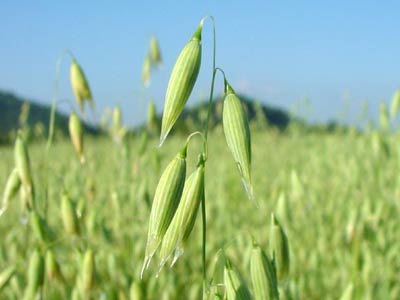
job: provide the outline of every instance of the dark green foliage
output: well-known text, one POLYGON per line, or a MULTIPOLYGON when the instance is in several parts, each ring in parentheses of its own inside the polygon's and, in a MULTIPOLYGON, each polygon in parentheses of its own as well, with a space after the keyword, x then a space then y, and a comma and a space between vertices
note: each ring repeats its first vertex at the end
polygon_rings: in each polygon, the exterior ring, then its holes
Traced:
MULTIPOLYGON (((27 99, 25 99, 8 92, 0 91, 0 144, 9 143, 13 142, 15 133, 21 126, 19 119, 22 107, 25 102, 29 103, 29 113, 26 126, 34 131, 36 126, 40 123, 44 130, 43 133, 45 137, 47 137, 50 114, 50 106, 42 105, 27 99)), ((55 124, 56 132, 58 132, 65 136, 68 136, 68 117, 58 112, 55 118, 55 124)), ((85 133, 99 133, 98 129, 91 126, 85 125, 85 133)))

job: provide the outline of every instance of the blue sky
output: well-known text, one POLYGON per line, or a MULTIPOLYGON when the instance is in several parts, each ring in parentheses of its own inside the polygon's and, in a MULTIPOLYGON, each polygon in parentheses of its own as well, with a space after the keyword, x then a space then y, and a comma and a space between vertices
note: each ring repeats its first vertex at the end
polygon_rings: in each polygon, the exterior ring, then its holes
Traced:
MULTIPOLYGON (((235 89, 275 106, 289 108, 307 98, 313 105, 312 119, 324 121, 336 118, 345 111, 347 120, 355 119, 363 101, 368 100, 370 115, 377 114, 379 102, 384 100, 388 103, 400 83, 400 1, 230 1, 224 0, 176 1, 14 1, 2 0, 0 14, 0 88, 43 103, 51 103, 56 61, 63 49, 70 49, 84 69, 89 81, 99 112, 118 103, 123 107, 125 123, 136 124, 145 118, 147 103, 151 97, 155 100, 159 111, 161 111, 169 75, 176 58, 204 15, 211 14, 216 18, 217 42, 217 65, 225 70, 228 78, 235 89), (163 69, 154 73, 151 86, 145 90, 140 81, 142 64, 153 33, 159 39, 164 61, 163 69)), ((211 74, 212 28, 209 21, 203 30, 203 54, 200 74, 189 103, 193 103, 208 94, 211 74)), ((69 111, 68 104, 64 100, 74 101, 69 82, 69 62, 66 58, 61 66, 59 100, 59 110, 69 111)), ((216 92, 222 91, 222 79, 217 77, 216 92)))

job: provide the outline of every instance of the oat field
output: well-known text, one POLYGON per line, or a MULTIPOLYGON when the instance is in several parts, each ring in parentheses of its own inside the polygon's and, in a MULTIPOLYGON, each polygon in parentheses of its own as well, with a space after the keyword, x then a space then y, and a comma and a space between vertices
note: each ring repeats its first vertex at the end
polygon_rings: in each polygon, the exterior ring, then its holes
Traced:
MULTIPOLYGON (((212 286, 223 296, 224 292, 223 265, 221 249, 232 262, 251 291, 250 256, 254 237, 263 249, 268 249, 271 213, 275 212, 285 229, 289 241, 290 267, 285 284, 289 285, 290 295, 282 295, 281 299, 398 299, 400 295, 399 283, 400 269, 399 245, 400 223, 399 147, 396 136, 385 137, 384 144, 378 144, 370 134, 355 135, 339 133, 301 135, 253 130, 253 184, 259 207, 249 200, 241 184, 235 164, 230 160, 221 127, 217 127, 210 135, 209 160, 210 168, 206 167, 205 178, 207 209, 207 274, 212 286), (352 296, 340 298, 350 288, 352 296)), ((22 299, 31 279, 31 257, 37 249, 43 258, 51 251, 59 269, 51 272, 47 260, 41 284, 37 292, 44 299, 80 299, 77 291, 81 289, 85 272, 83 260, 87 249, 93 250, 94 262, 93 278, 89 285, 90 299, 200 299, 202 278, 201 246, 201 223, 198 219, 182 256, 173 268, 165 267, 156 279, 157 267, 151 268, 140 281, 140 272, 143 262, 151 203, 160 174, 184 140, 182 136, 174 136, 161 148, 157 148, 158 138, 150 138, 144 147, 137 136, 128 139, 124 145, 116 146, 108 138, 90 139, 86 142, 86 163, 81 166, 69 140, 54 144, 48 157, 43 155, 43 143, 34 143, 29 146, 33 180, 36 188, 36 205, 43 229, 36 228, 31 215, 21 204, 19 195, 13 198, 7 210, 0 218, 0 229, 2 240, 0 247, 0 291, 2 299, 22 299), (62 192, 67 192, 76 214, 78 230, 76 234, 69 232, 63 222, 62 192), (47 194, 44 188, 47 174, 42 167, 48 163, 50 175, 47 194), (8 281, 5 273, 10 267, 14 270, 8 281)), ((4 184, 14 165, 13 147, 1 147, 0 176, 4 184)), ((197 140, 189 150, 194 151, 202 144, 197 140)), ((195 160, 188 161, 188 170, 194 170, 195 160)))

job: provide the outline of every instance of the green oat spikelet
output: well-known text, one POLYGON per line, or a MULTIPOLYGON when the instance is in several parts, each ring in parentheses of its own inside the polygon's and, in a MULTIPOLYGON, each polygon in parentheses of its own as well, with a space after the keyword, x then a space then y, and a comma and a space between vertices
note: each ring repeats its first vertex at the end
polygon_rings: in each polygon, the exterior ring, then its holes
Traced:
POLYGON ((15 162, 21 181, 24 185, 25 186, 32 186, 31 170, 29 157, 26 144, 22 137, 22 133, 18 132, 17 138, 15 144, 15 162))
POLYGON ((95 108, 94 103, 89 85, 82 68, 77 62, 75 58, 72 59, 70 70, 70 77, 71 85, 75 98, 80 110, 83 115, 85 114, 85 110, 84 105, 85 101, 89 102, 93 112, 95 108))
POLYGON ((48 280, 52 281, 56 279, 60 281, 60 282, 64 282, 64 278, 59 264, 56 259, 52 250, 48 250, 46 253, 45 265, 46 267, 46 273, 48 280))
POLYGON ((35 234, 38 240, 42 242, 46 242, 48 240, 45 221, 36 211, 31 211, 29 221, 30 219, 30 225, 34 234, 35 234))
POLYGON ((271 219, 270 238, 269 236, 270 242, 270 255, 272 259, 272 262, 274 266, 276 271, 276 275, 279 281, 286 278, 289 272, 290 264, 290 259, 289 246, 288 239, 284 230, 278 220, 274 214, 272 214, 271 219))
POLYGON ((183 254, 184 250, 183 245, 188 238, 194 226, 199 206, 201 201, 204 196, 204 165, 205 163, 203 155, 200 155, 198 164, 196 169, 188 178, 185 183, 180 202, 172 221, 163 239, 160 254, 161 260, 159 269, 161 269, 170 258, 173 253, 174 255, 171 264, 171 268, 179 257, 183 254))
POLYGON ((145 87, 147 87, 150 85, 151 71, 151 55, 149 54, 147 54, 143 63, 142 72, 142 81, 145 87))
POLYGON ((0 216, 6 211, 10 202, 15 196, 17 194, 19 189, 21 185, 21 182, 17 168, 14 168, 10 174, 7 180, 3 195, 2 204, 2 206, 0 210, 0 216))
POLYGON ((112 130, 116 133, 120 132, 119 131, 122 127, 122 114, 121 109, 119 105, 118 105, 114 107, 112 114, 112 130))
POLYGON ((165 98, 165 102, 162 120, 160 142, 160 146, 161 146, 178 118, 182 111, 191 93, 196 81, 200 69, 201 59, 201 36, 203 21, 201 21, 195 33, 183 49, 177 59, 170 76, 165 98))
POLYGON ((64 227, 64 229, 67 234, 74 235, 79 235, 80 230, 79 229, 79 225, 77 216, 73 204, 70 199, 68 195, 64 192, 61 197, 61 207, 62 219, 64 227))
POLYGON ((271 261, 267 255, 260 247, 257 243, 253 242, 253 246, 252 250, 250 263, 251 277, 253 285, 255 300, 279 300, 278 285, 275 272, 271 261))
POLYGON ((18 171, 19 177, 21 181, 23 188, 24 188, 27 201, 26 206, 29 209, 33 209, 34 191, 33 183, 32 179, 30 161, 28 152, 26 144, 22 136, 22 131, 18 131, 14 149, 14 155, 16 168, 18 171))
POLYGON ((119 105, 118 105, 116 106, 115 106, 112 112, 112 123, 111 127, 110 132, 115 143, 117 144, 121 144, 127 132, 127 128, 122 125, 123 124, 122 119, 122 113, 121 109, 119 105))
POLYGON ((161 176, 156 189, 154 198, 151 209, 147 240, 145 258, 141 273, 141 277, 143 277, 144 270, 147 269, 154 254, 160 245, 165 234, 172 220, 179 203, 185 182, 186 170, 187 143, 183 148, 168 165, 161 176))
POLYGON ((94 286, 95 278, 95 261, 94 254, 93 250, 89 249, 85 252, 83 259, 82 267, 81 280, 81 286, 83 294, 88 294, 93 287, 94 286))
POLYGON ((84 158, 83 149, 83 128, 78 116, 75 112, 72 112, 69 119, 69 131, 72 143, 77 154, 78 154, 80 161, 81 164, 83 164, 85 160, 84 158))
POLYGON ((236 271, 232 269, 231 263, 227 260, 225 264, 224 273, 224 281, 226 296, 226 300, 252 300, 251 295, 249 290, 246 284, 236 271))
POLYGON ((224 133, 228 147, 230 150, 238 167, 243 183, 249 198, 254 200, 253 201, 257 204, 254 197, 251 176, 251 138, 249 124, 247 116, 244 110, 240 99, 236 95, 234 91, 227 81, 225 79, 225 97, 223 103, 223 114, 222 118, 224 133))
POLYGON ((39 289, 44 283, 45 265, 44 258, 40 253, 38 249, 35 249, 30 258, 28 272, 28 283, 27 287, 25 291, 25 295, 24 299, 29 300, 34 298, 39 289))
POLYGON ((152 36, 150 40, 150 52, 151 58, 155 65, 158 66, 162 65, 162 58, 160 49, 159 44, 155 36, 152 36))

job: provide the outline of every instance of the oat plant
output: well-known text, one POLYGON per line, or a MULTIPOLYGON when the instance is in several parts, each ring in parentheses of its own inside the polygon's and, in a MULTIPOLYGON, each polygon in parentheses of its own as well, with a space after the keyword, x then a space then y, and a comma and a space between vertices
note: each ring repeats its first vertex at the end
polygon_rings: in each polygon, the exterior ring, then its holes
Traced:
MULTIPOLYGON (((49 182, 48 173, 49 162, 47 158, 54 138, 55 126, 55 119, 57 103, 60 72, 61 63, 65 55, 68 55, 71 61, 70 70, 70 78, 71 88, 77 104, 82 116, 85 116, 85 102, 88 102, 94 114, 95 112, 95 105, 93 99, 91 90, 87 79, 81 66, 71 51, 65 49, 60 55, 56 63, 56 68, 54 86, 53 98, 50 112, 49 129, 45 153, 44 163, 45 177, 46 179, 44 185, 45 196, 43 200, 43 205, 44 215, 47 216, 48 204, 48 180, 49 182)), ((75 150, 79 158, 81 164, 83 164, 85 160, 83 152, 83 127, 71 104, 71 113, 68 126, 72 143, 75 150)))
POLYGON ((93 99, 92 93, 87 79, 83 70, 81 66, 71 51, 65 49, 60 55, 56 63, 56 70, 54 86, 53 98, 51 107, 49 127, 49 131, 46 149, 48 152, 51 145, 54 137, 55 123, 55 113, 57 105, 58 89, 58 83, 60 75, 60 67, 63 59, 65 55, 69 55, 71 60, 70 73, 70 77, 71 87, 76 101, 80 111, 81 111, 82 115, 85 115, 85 102, 88 102, 94 113, 95 105, 93 99))
POLYGON ((189 237, 196 220, 197 213, 201 206, 202 220, 202 255, 203 277, 203 299, 207 299, 209 294, 208 282, 206 276, 206 215, 205 180, 208 155, 208 136, 216 73, 220 71, 224 77, 225 91, 223 114, 223 128, 228 147, 232 154, 248 196, 254 200, 251 178, 251 143, 249 126, 247 117, 241 102, 228 82, 222 69, 216 67, 216 38, 215 21, 211 15, 203 18, 192 36, 183 48, 176 61, 171 73, 167 88, 161 126, 160 143, 160 148, 168 136, 183 110, 192 92, 199 74, 202 54, 202 31, 204 22, 208 17, 213 23, 213 52, 212 75, 206 121, 203 129, 189 135, 182 149, 171 162, 161 176, 155 194, 151 209, 145 258, 141 274, 142 278, 156 252, 160 247, 158 274, 168 261, 172 267, 183 253, 185 244, 189 237), (203 146, 199 152, 197 167, 186 180, 186 163, 187 148, 192 138, 198 135, 203 139, 203 146))

